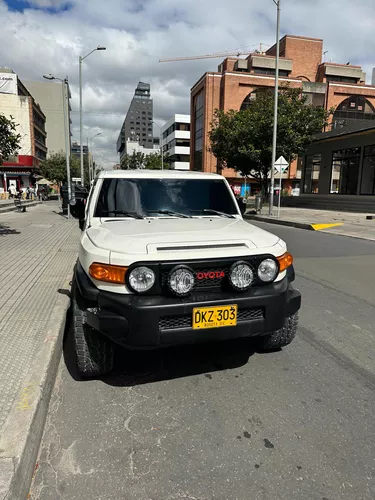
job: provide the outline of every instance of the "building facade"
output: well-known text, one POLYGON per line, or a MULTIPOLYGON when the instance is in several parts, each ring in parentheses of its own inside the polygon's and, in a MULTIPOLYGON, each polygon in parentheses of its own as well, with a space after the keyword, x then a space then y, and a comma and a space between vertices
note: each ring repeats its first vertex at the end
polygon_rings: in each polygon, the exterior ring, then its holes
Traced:
POLYGON ((150 86, 148 83, 139 82, 122 126, 117 143, 117 150, 120 155, 120 163, 127 152, 127 141, 136 141, 142 146, 147 149, 153 149, 153 101, 151 97, 150 86))
MULTIPOLYGON (((46 130, 47 134, 46 143, 48 150, 47 156, 61 151, 65 151, 65 140, 64 107, 64 101, 61 83, 57 83, 52 81, 24 81, 25 85, 35 100, 40 106, 46 117, 46 130)), ((69 117, 68 123, 69 125, 69 136, 71 139, 71 110, 70 101, 71 95, 69 86, 68 85, 69 107, 68 113, 69 117)))
POLYGON ((164 157, 164 161, 168 164, 170 169, 189 170, 190 166, 190 115, 176 114, 166 122, 161 129, 162 143, 164 157))
MULTIPOLYGON (((292 87, 300 88, 307 99, 307 103, 327 109, 334 107, 335 112, 331 119, 330 128, 341 128, 354 121, 371 120, 375 119, 375 86, 366 84, 366 77, 361 67, 348 64, 344 65, 323 61, 323 39, 285 35, 280 42, 280 64, 279 69, 280 85, 288 84, 292 87)), ((257 89, 273 89, 275 84, 276 46, 263 53, 258 52, 250 54, 246 59, 228 57, 219 66, 217 72, 205 73, 191 89, 191 152, 190 169, 222 173, 234 183, 243 183, 240 175, 229 169, 221 169, 215 157, 209 150, 209 132, 215 109, 226 111, 246 109, 256 97, 257 89)), ((301 171, 300 163, 295 160, 284 177, 284 187, 291 189, 300 183, 301 171)))
POLYGON ((127 154, 131 155, 134 153, 141 153, 145 155, 156 154, 160 153, 160 149, 158 145, 154 145, 150 148, 146 148, 137 141, 127 141, 126 147, 127 153, 127 154))
POLYGON ((17 189, 21 190, 35 185, 35 176, 37 173, 40 160, 46 159, 47 153, 46 136, 46 116, 31 94, 15 73, 11 70, 7 68, 0 68, 0 112, 4 114, 7 118, 11 117, 17 125, 17 132, 21 137, 19 154, 11 158, 5 159, 0 167, 0 193, 8 192, 10 184, 14 184, 17 189))

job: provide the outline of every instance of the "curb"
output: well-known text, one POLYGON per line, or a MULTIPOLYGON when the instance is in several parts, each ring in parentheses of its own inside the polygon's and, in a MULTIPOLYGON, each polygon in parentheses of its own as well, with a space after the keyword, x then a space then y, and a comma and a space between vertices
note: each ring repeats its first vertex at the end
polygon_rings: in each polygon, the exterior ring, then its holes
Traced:
POLYGON ((302 229, 314 231, 313 225, 312 224, 296 222, 294 221, 290 221, 279 219, 274 219, 266 217, 255 215, 246 215, 242 216, 246 219, 251 220, 255 220, 259 221, 278 225, 282 225, 302 229))
MULTIPOLYGON (((62 293, 58 297, 49 317, 42 346, 32 362, 27 376, 23 382, 22 388, 6 422, 0 440, 0 500, 23 500, 27 497, 34 472, 49 406, 50 399, 62 353, 62 347, 67 313, 70 306, 70 297, 62 293)), ((71 276, 64 283, 64 289, 70 289, 71 276)))
MULTIPOLYGON (((19 208, 14 205, 8 206, 6 206, 2 208, 0 204, 0 214, 16 211, 20 210, 19 209, 19 208)), ((24 205, 23 206, 27 208, 35 206, 40 204, 43 202, 37 201, 32 201, 28 203, 24 203, 24 205)))

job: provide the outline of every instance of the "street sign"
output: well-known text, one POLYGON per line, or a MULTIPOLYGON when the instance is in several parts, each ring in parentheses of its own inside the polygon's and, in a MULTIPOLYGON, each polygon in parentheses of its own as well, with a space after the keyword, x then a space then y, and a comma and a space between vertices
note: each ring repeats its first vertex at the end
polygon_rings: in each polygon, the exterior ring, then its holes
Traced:
POLYGON ((277 172, 280 172, 285 173, 289 166, 289 164, 283 156, 280 156, 278 160, 275 162, 274 166, 277 172))
POLYGON ((278 217, 280 217, 281 194, 282 186, 282 174, 286 172, 289 166, 289 164, 283 156, 280 156, 276 162, 275 161, 274 167, 280 175, 279 183, 278 204, 278 217))

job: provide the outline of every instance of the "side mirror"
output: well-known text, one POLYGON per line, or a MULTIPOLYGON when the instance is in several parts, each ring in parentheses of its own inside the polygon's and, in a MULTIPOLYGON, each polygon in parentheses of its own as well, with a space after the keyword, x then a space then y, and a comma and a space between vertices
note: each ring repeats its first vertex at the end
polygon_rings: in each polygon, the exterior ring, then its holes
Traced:
POLYGON ((85 218, 85 204, 83 199, 76 199, 74 204, 70 204, 70 212, 73 217, 80 220, 84 220, 85 218))
POLYGON ((247 203, 243 199, 239 199, 241 200, 238 200, 238 203, 240 211, 242 215, 246 212, 247 207, 247 203))

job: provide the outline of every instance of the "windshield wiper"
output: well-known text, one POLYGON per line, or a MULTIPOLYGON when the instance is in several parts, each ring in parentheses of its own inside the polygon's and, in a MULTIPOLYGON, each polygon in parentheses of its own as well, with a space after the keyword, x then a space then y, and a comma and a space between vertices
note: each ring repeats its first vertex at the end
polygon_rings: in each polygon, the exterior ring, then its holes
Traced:
POLYGON ((191 216, 186 214, 184 214, 177 212, 169 210, 149 210, 146 212, 151 213, 165 215, 169 215, 184 218, 191 218, 191 216))
POLYGON ((201 210, 194 210, 194 212, 199 212, 215 214, 223 217, 230 218, 235 218, 235 216, 231 214, 229 214, 219 211, 211 209, 203 209, 201 210))
MULTIPOLYGON (((119 210, 106 210, 101 212, 103 213, 101 214, 109 214, 122 215, 126 217, 131 217, 137 219, 144 219, 144 217, 136 212, 127 211, 119 210)), ((109 217, 111 216, 109 215, 108 215, 109 217)))

